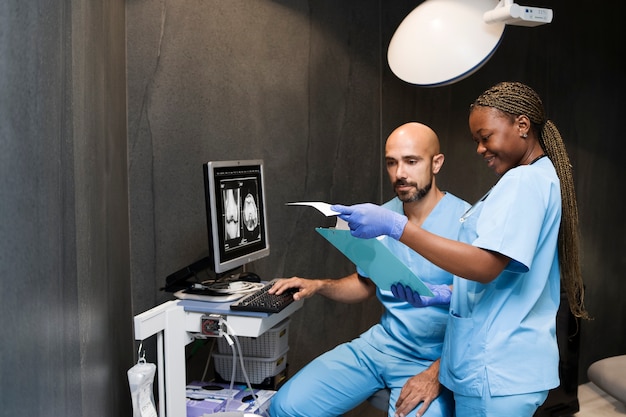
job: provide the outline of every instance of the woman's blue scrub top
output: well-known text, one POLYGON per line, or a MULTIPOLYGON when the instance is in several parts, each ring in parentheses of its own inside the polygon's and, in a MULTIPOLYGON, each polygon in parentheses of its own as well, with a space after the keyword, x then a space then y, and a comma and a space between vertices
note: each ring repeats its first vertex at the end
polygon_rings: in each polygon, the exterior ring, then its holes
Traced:
POLYGON ((549 158, 542 158, 533 164, 516 167, 503 175, 489 193, 462 217, 460 240, 489 251, 497 252, 510 258, 510 262, 502 273, 487 285, 454 276, 454 285, 440 371, 440 382, 456 393, 468 396, 480 396, 487 391, 493 396, 521 394, 551 389, 559 385, 558 365, 559 353, 556 338, 556 316, 560 300, 560 279, 557 243, 561 217, 561 197, 559 180, 549 158))

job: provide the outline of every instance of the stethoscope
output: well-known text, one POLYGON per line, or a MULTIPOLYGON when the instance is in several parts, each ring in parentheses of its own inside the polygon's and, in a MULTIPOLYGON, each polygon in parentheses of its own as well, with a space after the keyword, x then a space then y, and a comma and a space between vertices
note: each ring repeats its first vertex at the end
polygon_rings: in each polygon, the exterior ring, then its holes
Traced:
POLYGON ((462 223, 466 221, 476 210, 481 203, 487 198, 491 191, 492 191, 493 187, 486 192, 483 197, 482 197, 464 213, 461 217, 459 221, 462 223))

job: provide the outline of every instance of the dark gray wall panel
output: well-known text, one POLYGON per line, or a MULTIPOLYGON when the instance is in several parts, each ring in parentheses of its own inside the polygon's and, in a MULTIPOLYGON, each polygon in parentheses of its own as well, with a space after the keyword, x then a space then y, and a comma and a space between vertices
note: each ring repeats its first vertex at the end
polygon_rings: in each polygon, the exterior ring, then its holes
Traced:
MULTIPOLYGON (((314 200, 350 202, 380 200, 380 108, 379 67, 378 32, 378 2, 315 2, 235 2, 204 1, 200 2, 132 3, 128 5, 129 35, 128 68, 129 90, 129 137, 132 262, 135 314, 172 297, 157 290, 169 274, 208 253, 202 170, 202 163, 209 160, 263 158, 266 164, 266 184, 271 252, 269 257, 251 266, 265 279, 284 276, 341 277, 354 268, 313 230, 327 221, 315 211, 284 205, 291 201, 314 200)), ((315 356, 343 340, 356 336, 381 315, 376 301, 359 306, 340 305, 318 298, 309 300, 305 308, 293 317, 289 365, 294 372, 315 356)))
POLYGON ((130 401, 125 373, 133 361, 131 317, 125 95, 125 26, 123 2, 110 2, 105 7, 76 1, 48 2, 4 1, 0 7, 0 159, 0 273, 1 312, 4 334, 0 348, 0 416, 28 415, 97 416, 130 415, 130 401))

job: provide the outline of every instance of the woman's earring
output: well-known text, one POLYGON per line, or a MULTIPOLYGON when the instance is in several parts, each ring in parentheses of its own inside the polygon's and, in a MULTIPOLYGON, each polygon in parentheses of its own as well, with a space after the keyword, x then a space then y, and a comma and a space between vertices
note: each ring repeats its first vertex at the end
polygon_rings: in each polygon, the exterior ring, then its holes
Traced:
POLYGON ((527 138, 528 137, 527 133, 524 133, 520 135, 522 138, 527 138))

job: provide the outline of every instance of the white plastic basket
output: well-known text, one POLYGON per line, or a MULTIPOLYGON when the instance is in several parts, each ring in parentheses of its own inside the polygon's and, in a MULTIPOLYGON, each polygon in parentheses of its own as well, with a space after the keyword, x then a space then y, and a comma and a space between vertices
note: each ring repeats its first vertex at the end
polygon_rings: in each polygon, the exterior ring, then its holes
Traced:
MULTIPOLYGON (((259 384, 269 377, 273 377, 285 369, 287 362, 287 354, 289 347, 275 357, 271 358, 253 357, 243 356, 243 363, 250 382, 254 384, 259 384)), ((230 381, 232 374, 233 357, 232 353, 228 354, 213 353, 213 357, 216 371, 223 380, 230 381)), ((246 383, 245 378, 241 367, 241 363, 238 356, 236 360, 235 382, 242 383, 246 383)))
MULTIPOLYGON (((258 337, 238 337, 239 342, 243 356, 248 357, 273 358, 281 354, 288 347, 289 325, 290 319, 288 317, 258 337)), ((228 344, 224 337, 217 339, 218 351, 219 354, 228 355, 232 355, 232 349, 228 344)))

